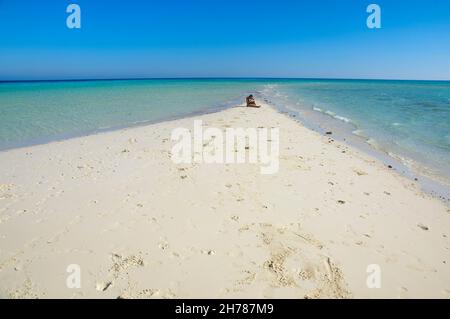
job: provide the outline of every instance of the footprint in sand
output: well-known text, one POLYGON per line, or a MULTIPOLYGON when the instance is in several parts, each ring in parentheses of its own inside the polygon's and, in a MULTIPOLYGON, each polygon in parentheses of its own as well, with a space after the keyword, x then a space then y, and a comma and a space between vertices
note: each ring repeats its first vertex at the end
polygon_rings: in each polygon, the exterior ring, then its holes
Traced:
POLYGON ((7 191, 11 191, 11 189, 15 186, 12 184, 0 184, 0 194, 1 194, 7 191))
POLYGON ((34 289, 34 285, 32 281, 28 278, 27 278, 19 288, 13 291, 10 291, 8 295, 10 299, 36 299, 40 296, 39 295, 34 289))
POLYGON ((169 248, 169 244, 166 240, 162 240, 158 243, 158 247, 162 250, 163 250, 163 251, 168 249, 169 248))
POLYGON ((323 245, 317 240, 305 234, 300 233, 301 230, 290 227, 276 227, 269 224, 260 224, 260 237, 264 245, 268 250, 269 258, 263 263, 263 268, 269 275, 270 284, 274 287, 290 287, 298 290, 298 295, 307 298, 346 298, 350 296, 348 289, 344 280, 342 272, 334 263, 331 258, 323 254, 323 245))
POLYGON ((353 168, 353 171, 359 176, 368 175, 366 172, 357 168, 353 168))
POLYGON ((129 268, 138 267, 143 267, 144 265, 144 261, 142 257, 134 255, 132 255, 125 257, 119 254, 115 253, 114 252, 111 256, 113 263, 112 267, 110 268, 110 272, 113 276, 114 278, 118 278, 122 273, 127 271, 129 268))
POLYGON ((99 283, 96 284, 96 290, 99 291, 106 291, 111 285, 112 287, 112 282, 110 281, 107 282, 99 283))
POLYGON ((147 299, 152 297, 155 295, 159 295, 159 291, 158 290, 150 289, 144 289, 136 293, 132 292, 125 292, 116 298, 118 299, 147 299))
POLYGON ((207 250, 201 250, 200 252, 203 254, 209 255, 211 256, 216 254, 217 253, 213 250, 209 249, 207 250))
POLYGON ((238 222, 239 218, 239 216, 235 215, 234 215, 230 217, 233 221, 238 222))
POLYGON ((96 290, 102 292, 106 291, 111 287, 115 286, 116 281, 123 279, 129 281, 129 273, 130 269, 144 267, 145 265, 143 258, 141 256, 137 255, 124 256, 120 254, 116 253, 111 254, 112 265, 108 271, 109 275, 109 279, 102 282, 96 282, 96 290))

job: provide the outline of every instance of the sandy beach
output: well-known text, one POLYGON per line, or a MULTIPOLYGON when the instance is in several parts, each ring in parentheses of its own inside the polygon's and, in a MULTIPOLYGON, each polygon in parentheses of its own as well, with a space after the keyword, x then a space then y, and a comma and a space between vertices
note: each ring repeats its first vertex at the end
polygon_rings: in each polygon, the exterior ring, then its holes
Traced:
POLYGON ((266 104, 259 109, 236 107, 219 112, 0 152, 0 298, 418 298, 450 298, 450 206, 421 191, 419 184, 401 175, 381 162, 352 147, 308 129, 266 104), (280 140, 279 171, 271 175, 262 175, 258 164, 175 164, 171 159, 171 131, 178 127, 192 128, 194 119, 201 119, 205 125, 224 129, 228 127, 278 127, 280 140), (81 288, 67 287, 67 266, 79 265, 81 272, 81 288), (379 265, 380 288, 369 288, 367 282, 369 265, 379 265))

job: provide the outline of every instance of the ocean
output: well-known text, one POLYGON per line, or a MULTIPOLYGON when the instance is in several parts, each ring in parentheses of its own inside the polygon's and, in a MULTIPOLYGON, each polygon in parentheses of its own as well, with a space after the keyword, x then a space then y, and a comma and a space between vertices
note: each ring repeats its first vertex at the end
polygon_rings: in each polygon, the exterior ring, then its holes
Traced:
POLYGON ((53 82, 10 82, 0 83, 0 150, 119 128, 153 122, 221 109, 242 103, 245 96, 252 93, 270 102, 276 107, 296 115, 297 119, 308 126, 343 132, 400 161, 411 169, 440 180, 450 181, 450 82, 415 81, 353 80, 275 79, 152 79, 142 80, 57 81, 53 82))

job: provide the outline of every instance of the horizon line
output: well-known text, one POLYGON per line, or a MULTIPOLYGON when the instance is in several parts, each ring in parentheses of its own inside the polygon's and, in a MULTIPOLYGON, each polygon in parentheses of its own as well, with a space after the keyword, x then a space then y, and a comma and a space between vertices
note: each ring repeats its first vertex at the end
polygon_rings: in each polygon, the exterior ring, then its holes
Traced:
POLYGON ((405 81, 416 82, 420 81, 425 82, 449 82, 450 79, 397 79, 375 78, 350 78, 328 77, 235 77, 231 76, 227 77, 206 77, 199 76, 197 77, 135 77, 113 78, 85 78, 63 79, 42 79, 36 80, 32 79, 18 80, 0 80, 0 83, 22 83, 45 82, 78 82, 101 81, 128 81, 137 80, 135 81, 144 80, 218 80, 225 79, 236 80, 240 79, 245 80, 337 80, 358 81, 405 81))

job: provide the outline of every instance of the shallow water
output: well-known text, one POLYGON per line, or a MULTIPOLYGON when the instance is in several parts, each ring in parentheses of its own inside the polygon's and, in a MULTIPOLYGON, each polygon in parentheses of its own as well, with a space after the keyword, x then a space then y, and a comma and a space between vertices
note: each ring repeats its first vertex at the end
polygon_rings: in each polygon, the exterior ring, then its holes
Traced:
POLYGON ((54 139, 64 136, 73 136, 98 130, 125 126, 143 122, 152 122, 185 115, 195 112, 230 105, 242 99, 247 92, 255 86, 244 81, 198 80, 119 80, 117 81, 75 81, 4 83, 0 84, 0 150, 30 143, 54 139))

